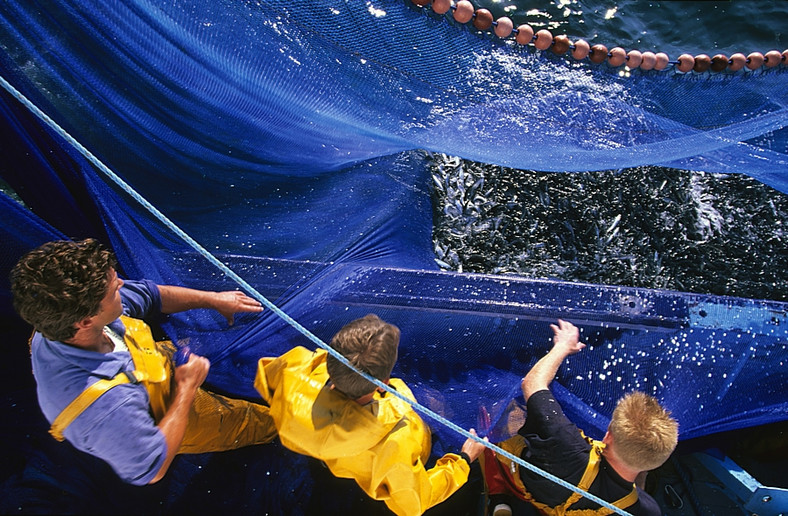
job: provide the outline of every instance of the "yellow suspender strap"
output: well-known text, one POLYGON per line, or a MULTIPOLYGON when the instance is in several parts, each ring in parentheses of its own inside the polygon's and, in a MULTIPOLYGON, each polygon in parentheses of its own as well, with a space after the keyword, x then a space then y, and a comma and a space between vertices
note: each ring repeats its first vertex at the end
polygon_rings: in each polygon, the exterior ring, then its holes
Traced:
MULTIPOLYGON (((603 516, 611 514, 612 510, 605 507, 601 507, 597 509, 578 509, 572 510, 568 509, 581 498, 583 494, 572 492, 566 501, 554 507, 549 506, 535 500, 522 484, 518 471, 518 465, 505 457, 499 455, 497 459, 506 470, 512 465, 512 475, 515 485, 510 487, 519 489, 518 497, 530 503, 538 509, 541 514, 553 516, 603 516)), ((588 491, 599 473, 602 451, 605 446, 602 442, 590 439, 584 436, 591 446, 588 462, 584 472, 577 486, 584 491, 588 491)), ((518 457, 525 444, 521 436, 517 435, 499 444, 503 449, 518 457)), ((636 488, 633 483, 632 492, 611 504, 623 510, 637 502, 638 496, 636 488)))
POLYGON ((632 491, 624 497, 611 504, 621 509, 625 509, 629 507, 635 503, 638 499, 637 488, 633 485, 632 491))
POLYGON ((63 432, 83 411, 93 403, 102 395, 115 386, 127 383, 138 383, 144 381, 147 375, 143 372, 137 371, 121 372, 112 379, 103 379, 96 382, 89 386, 68 405, 63 410, 57 417, 53 423, 49 431, 52 436, 59 441, 64 441, 63 432))
POLYGON ((134 363, 135 370, 146 373, 145 386, 148 392, 151 412, 156 422, 161 422, 171 402, 171 369, 172 365, 171 358, 176 348, 168 341, 155 342, 150 328, 144 321, 126 316, 120 317, 126 329, 124 336, 124 340, 134 363))
MULTIPOLYGON (((583 475, 576 486, 584 491, 588 491, 589 488, 598 474, 599 468, 599 464, 603 447, 600 443, 592 440, 588 463, 583 475)), ((564 507, 569 507, 580 499, 582 495, 574 491, 562 505, 564 507)))
MULTIPOLYGON (((598 474, 604 444, 598 441, 590 440, 592 448, 589 457, 589 461, 585 471, 580 481, 578 482, 577 487, 587 492, 598 474)), ((572 514, 576 512, 579 514, 587 514, 591 513, 599 516, 610 515, 613 511, 604 507, 591 511, 582 510, 578 511, 565 510, 579 500, 582 495, 578 493, 574 492, 561 506, 565 514, 572 514)), ((638 499, 637 490, 634 484, 630 493, 611 504, 621 509, 626 509, 635 503, 638 499)))

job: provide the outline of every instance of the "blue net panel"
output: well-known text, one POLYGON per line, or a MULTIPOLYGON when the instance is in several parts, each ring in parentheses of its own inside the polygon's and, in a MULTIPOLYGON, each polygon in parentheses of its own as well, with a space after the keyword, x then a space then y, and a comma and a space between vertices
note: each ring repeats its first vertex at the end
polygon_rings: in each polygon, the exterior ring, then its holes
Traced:
MULTIPOLYGON (((601 439, 617 398, 634 388, 653 394, 678 417, 682 439, 787 420, 788 305, 782 302, 439 270, 434 254, 432 152, 508 167, 553 172, 581 172, 655 165, 702 172, 744 174, 788 194, 788 78, 785 65, 746 73, 692 74, 635 70, 625 77, 602 65, 579 62, 478 33, 403 0, 351 1, 63 1, 7 0, 0 5, 0 75, 187 234, 277 306, 325 342, 347 321, 373 312, 402 329, 402 343, 394 375, 405 379, 423 405, 463 428, 474 428, 494 442, 510 436, 524 416, 519 380, 550 347, 550 324, 560 317, 578 324, 589 349, 567 361, 553 386, 569 416, 591 436, 601 439)), ((234 284, 12 96, 3 91, 0 106, 4 158, 0 176, 17 198, 1 195, 2 322, 12 336, 28 331, 11 311, 7 272, 22 252, 52 238, 97 236, 115 249, 124 276, 207 289, 234 289, 234 284)), ((311 342, 270 310, 242 317, 228 330, 221 315, 198 311, 171 318, 165 330, 212 360, 208 381, 216 390, 256 398, 253 381, 257 360, 311 342)), ((458 447, 465 438, 433 421, 437 452, 458 447)), ((293 460, 275 452, 258 452, 272 465, 293 460)), ((297 494, 282 493, 282 505, 297 494)))

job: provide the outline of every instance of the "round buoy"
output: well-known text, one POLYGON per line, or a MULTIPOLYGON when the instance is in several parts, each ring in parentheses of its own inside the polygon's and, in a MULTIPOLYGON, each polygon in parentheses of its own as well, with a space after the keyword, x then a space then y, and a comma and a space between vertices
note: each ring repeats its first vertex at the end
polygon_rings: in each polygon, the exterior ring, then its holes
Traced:
POLYGON ((681 72, 686 73, 692 70, 694 66, 694 61, 695 61, 694 57, 688 54, 683 54, 678 57, 677 63, 677 69, 681 72))
POLYGON ((741 53, 735 53, 730 56, 729 65, 729 69, 734 72, 741 70, 745 66, 747 58, 741 53))
POLYGON ((536 34, 536 38, 533 43, 536 48, 540 50, 544 50, 549 49, 553 41, 553 37, 550 31, 546 29, 540 29, 536 34))
POLYGON ((496 21, 496 25, 494 31, 496 35, 500 38, 506 38, 512 33, 513 29, 513 23, 511 19, 507 17, 501 17, 496 21))
POLYGON ((456 5, 453 15, 454 19, 458 22, 463 24, 466 23, 472 19, 474 14, 474 6, 470 1, 466 0, 460 0, 456 5))
POLYGON ((608 53, 607 48, 601 44, 597 44, 592 46, 589 58, 593 63, 598 64, 602 63, 607 57, 608 53))
POLYGON ((768 67, 774 67, 780 64, 782 59, 782 55, 779 51, 775 50, 770 50, 765 55, 765 65, 768 67))
POLYGON ((626 52, 623 48, 619 47, 615 47, 610 50, 608 57, 608 64, 612 67, 618 67, 624 64, 626 60, 626 52))
POLYGON ((748 69, 753 70, 760 68, 764 63, 765 57, 759 52, 752 52, 747 56, 747 60, 746 65, 748 69))
POLYGON ((656 56, 653 52, 647 51, 643 52, 641 58, 642 58, 640 68, 644 70, 650 70, 654 68, 656 64, 656 56))
POLYGON ((722 54, 717 54, 711 59, 711 63, 710 67, 713 72, 720 72, 726 69, 729 63, 729 59, 726 55, 722 54))
POLYGON ((491 12, 486 9, 483 8, 476 10, 475 15, 473 21, 473 25, 477 30, 484 31, 488 30, 492 25, 493 20, 493 16, 491 12))
POLYGON ((566 35, 559 35, 554 38, 552 48, 551 50, 558 55, 563 55, 569 50, 571 43, 569 39, 566 35))
POLYGON ((654 69, 659 71, 664 70, 668 66, 669 62, 669 57, 666 53, 660 52, 655 53, 655 62, 654 69))
POLYGON ((432 9, 435 13, 440 14, 444 14, 450 10, 451 6, 451 0, 432 0, 432 9))
POLYGON ((630 69, 634 69, 640 66, 642 59, 642 55, 640 51, 632 49, 627 54, 627 65, 630 69))
POLYGON ((700 54, 695 56, 693 70, 698 73, 702 73, 707 71, 711 64, 711 59, 708 55, 704 54, 700 54))
POLYGON ((577 60, 581 60, 586 58, 590 52, 590 46, 585 40, 579 39, 574 44, 574 48, 572 51, 572 57, 577 60))
POLYGON ((515 38, 516 42, 522 45, 526 45, 530 43, 534 36, 534 32, 530 25, 525 24, 517 26, 517 34, 515 38))

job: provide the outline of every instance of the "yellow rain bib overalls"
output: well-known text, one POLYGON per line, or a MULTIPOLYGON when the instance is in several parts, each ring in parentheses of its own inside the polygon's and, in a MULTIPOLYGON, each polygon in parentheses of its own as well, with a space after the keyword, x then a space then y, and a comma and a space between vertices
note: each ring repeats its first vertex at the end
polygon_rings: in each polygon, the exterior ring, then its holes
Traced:
MULTIPOLYGON (((65 428, 100 396, 115 386, 127 383, 142 384, 148 392, 151 413, 156 423, 160 422, 166 413, 172 401, 174 387, 172 358, 175 348, 170 341, 155 342, 149 326, 143 321, 125 316, 120 316, 125 328, 124 341, 131 355, 135 370, 118 373, 114 378, 99 380, 88 387, 59 414, 52 424, 50 432, 56 439, 62 441, 65 428)), ((222 396, 199 388, 189 413, 186 432, 177 453, 198 453, 228 450, 250 445, 270 442, 276 435, 276 429, 266 406, 222 396)))
MULTIPOLYGON (((480 458, 483 473, 488 489, 494 486, 498 492, 503 488, 508 492, 531 504, 539 510, 540 514, 547 516, 606 516, 614 512, 604 507, 596 509, 568 509, 582 497, 580 493, 572 492, 566 501, 554 507, 536 501, 526 489, 519 474, 519 464, 486 448, 480 458)), ((602 452, 605 446, 602 442, 583 436, 591 445, 588 463, 583 475, 576 486, 587 492, 599 472, 602 452)), ((499 447, 519 458, 525 446, 525 439, 519 435, 515 436, 499 444, 499 447)), ((638 501, 637 489, 633 484, 631 492, 622 498, 610 503, 615 507, 626 509, 638 501)))
MULTIPOLYGON (((390 510, 399 515, 419 515, 430 507, 445 500, 467 481, 470 468, 466 461, 457 454, 449 453, 440 458, 432 469, 425 468, 431 449, 431 436, 429 428, 407 402, 389 393, 382 395, 377 391, 371 404, 361 405, 330 387, 326 364, 327 351, 321 349, 315 352, 302 347, 297 347, 277 358, 264 358, 259 361, 255 387, 269 404, 282 444, 293 451, 322 460, 335 476, 353 479, 371 498, 384 501, 390 510)), ((413 393, 400 379, 391 378, 389 385, 408 398, 413 399, 413 393)))

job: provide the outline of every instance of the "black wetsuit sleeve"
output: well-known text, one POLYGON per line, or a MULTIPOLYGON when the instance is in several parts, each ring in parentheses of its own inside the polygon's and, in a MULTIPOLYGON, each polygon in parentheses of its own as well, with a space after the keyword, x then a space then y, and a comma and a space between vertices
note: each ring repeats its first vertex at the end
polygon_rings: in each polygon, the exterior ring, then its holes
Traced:
MULTIPOLYGON (((549 390, 542 390, 531 395, 527 403, 526 422, 518 433, 525 438, 526 445, 520 457, 541 469, 575 485, 580 479, 587 465, 590 445, 582 436, 578 428, 565 415, 562 409, 549 390)), ((539 500, 551 506, 564 501, 571 492, 539 474, 520 467, 520 476, 529 491, 539 500)))

